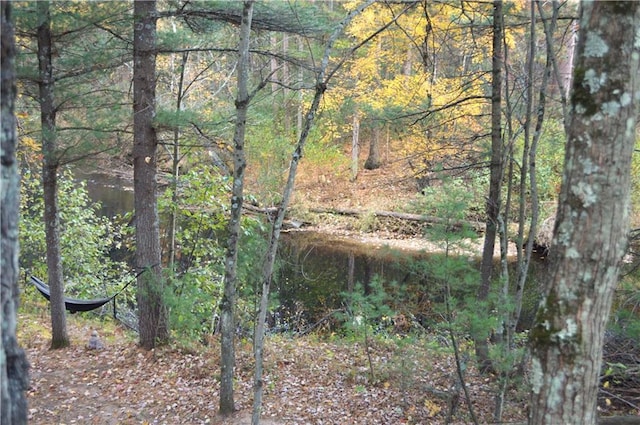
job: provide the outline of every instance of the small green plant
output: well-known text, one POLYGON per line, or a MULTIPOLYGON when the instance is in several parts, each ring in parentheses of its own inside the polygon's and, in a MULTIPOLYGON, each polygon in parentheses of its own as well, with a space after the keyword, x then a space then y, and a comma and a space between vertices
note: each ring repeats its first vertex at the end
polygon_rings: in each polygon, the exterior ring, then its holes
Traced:
POLYGON ((343 315, 344 323, 344 327, 347 334, 352 336, 357 339, 362 335, 364 345, 368 363, 371 382, 375 382, 376 378, 371 353, 371 336, 378 325, 385 322, 382 319, 393 316, 393 312, 388 305, 388 298, 383 285, 383 281, 379 276, 375 276, 368 285, 365 286, 360 283, 356 284, 353 291, 342 293, 346 303, 346 311, 343 315))
POLYGON ((362 232, 374 232, 377 228, 377 219, 375 213, 371 211, 369 211, 361 217, 358 223, 359 230, 362 232))
POLYGON ((437 173, 434 185, 423 188, 421 195, 407 205, 407 212, 428 215, 445 218, 450 212, 454 212, 458 220, 467 219, 475 219, 482 215, 484 210, 484 203, 485 189, 487 182, 487 175, 469 171, 464 178, 451 178, 444 176, 438 177, 437 173))
POLYGON ((347 335, 351 335, 357 338, 365 331, 372 332, 379 327, 378 325, 385 323, 385 318, 391 317, 395 314, 388 304, 390 300, 384 287, 382 279, 376 275, 367 286, 357 282, 352 292, 343 292, 342 295, 346 305, 345 313, 343 314, 344 326, 347 335))
MULTIPOLYGON (((472 192, 456 181, 445 181, 439 191, 426 191, 423 200, 433 214, 444 219, 428 229, 427 237, 441 246, 442 253, 439 260, 426 263, 424 273, 441 288, 441 303, 435 308, 444 320, 440 325, 448 334, 456 364, 456 379, 453 387, 463 390, 473 422, 478 423, 465 382, 468 355, 462 343, 468 335, 487 334, 495 323, 480 314, 487 310, 478 305, 477 295, 479 272, 472 261, 464 253, 469 242, 478 237, 464 220, 468 211, 474 200, 472 192)), ((454 414, 454 409, 450 408, 449 417, 454 414)))

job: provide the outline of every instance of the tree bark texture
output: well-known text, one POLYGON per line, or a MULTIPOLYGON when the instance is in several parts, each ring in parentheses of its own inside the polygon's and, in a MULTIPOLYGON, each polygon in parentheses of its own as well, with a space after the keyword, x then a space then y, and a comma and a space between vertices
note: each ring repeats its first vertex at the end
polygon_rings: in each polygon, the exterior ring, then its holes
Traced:
POLYGON ((250 65, 249 48, 253 7, 253 1, 248 1, 244 3, 240 29, 237 76, 236 120, 234 138, 234 166, 230 216, 227 228, 228 234, 225 261, 224 291, 221 303, 221 377, 219 410, 222 415, 229 415, 235 410, 234 401, 233 382, 235 362, 235 309, 236 299, 238 246, 241 233, 241 224, 243 201, 244 179, 246 164, 244 149, 247 114, 250 100, 248 90, 249 69, 250 65))
POLYGON ((543 300, 531 333, 532 360, 530 424, 575 424, 588 425, 597 423, 597 397, 602 358, 603 338, 622 259, 626 248, 629 218, 630 170, 635 140, 640 89, 640 3, 634 1, 620 2, 582 2, 579 37, 571 96, 571 109, 563 179, 551 252, 551 263, 543 300))
POLYGON ((0 404, 0 425, 26 425, 28 417, 26 393, 29 385, 28 364, 25 353, 20 347, 16 338, 17 314, 19 299, 19 289, 18 284, 19 268, 18 259, 19 179, 16 155, 17 140, 15 114, 16 82, 15 63, 15 42, 13 25, 11 21, 11 3, 3 0, 0 4, 1 53, 0 110, 1 123, 0 200, 0 226, 1 230, 0 249, 0 404))
POLYGON ((166 308, 163 301, 163 283, 157 202, 157 137, 153 122, 155 115, 156 91, 156 1, 134 1, 134 106, 134 143, 133 150, 134 172, 134 199, 136 234, 136 265, 138 270, 147 270, 138 275, 137 299, 139 310, 139 327, 140 345, 146 349, 153 349, 157 343, 167 340, 169 336, 166 308))
POLYGON ((260 419, 261 407, 264 384, 262 377, 263 369, 263 356, 266 315, 268 307, 268 301, 280 236, 285 215, 293 193, 298 166, 303 154, 304 148, 329 81, 338 68, 334 68, 332 72, 327 71, 331 51, 338 37, 350 21, 367 7, 371 5, 375 0, 367 0, 353 10, 344 18, 333 32, 326 45, 322 60, 316 74, 314 98, 305 115, 304 123, 290 162, 287 181, 283 189, 282 200, 278 208, 271 230, 267 251, 262 270, 262 290, 257 322, 254 335, 254 356, 255 360, 254 393, 254 401, 252 419, 252 425, 257 425, 260 419))
MULTIPOLYGON (((502 89, 502 71, 503 55, 502 51, 503 39, 503 23, 502 0, 494 0, 493 5, 493 42, 491 116, 491 155, 489 192, 486 203, 486 227, 481 265, 481 283, 478 296, 481 308, 487 308, 484 304, 488 298, 492 276, 494 250, 498 226, 498 217, 500 213, 501 195, 503 171, 503 146, 501 121, 502 89)), ((474 334, 476 355, 479 363, 480 370, 486 373, 491 367, 487 338, 485 333, 474 334)))
POLYGON ((37 3, 39 23, 37 28, 39 72, 39 95, 41 118, 41 125, 43 160, 42 171, 44 210, 44 220, 46 245, 47 279, 51 291, 50 304, 52 331, 51 348, 64 348, 70 344, 66 326, 66 316, 64 300, 64 285, 60 241, 60 229, 58 195, 58 181, 57 177, 59 165, 57 146, 56 123, 56 109, 54 93, 54 82, 52 58, 53 45, 51 29, 50 4, 47 0, 37 3))
POLYGON ((352 156, 351 171, 352 169, 351 178, 354 182, 357 178, 359 170, 359 147, 360 119, 357 111, 353 116, 352 133, 352 156))
POLYGON ((364 168, 368 170, 374 170, 380 168, 382 164, 380 152, 380 135, 381 129, 378 124, 374 124, 372 137, 371 138, 369 148, 369 153, 364 165, 364 168))

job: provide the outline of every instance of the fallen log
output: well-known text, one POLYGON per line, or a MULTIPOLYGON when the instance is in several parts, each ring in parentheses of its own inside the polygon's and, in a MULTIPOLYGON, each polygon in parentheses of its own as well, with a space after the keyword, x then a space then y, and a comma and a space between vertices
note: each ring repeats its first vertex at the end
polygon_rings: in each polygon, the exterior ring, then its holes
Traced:
POLYGON ((598 419, 598 425, 640 425, 640 416, 613 416, 611 417, 602 417, 598 419))
POLYGON ((251 213, 256 213, 263 214, 271 216, 277 214, 279 208, 275 207, 261 207, 248 203, 243 203, 243 209, 251 213))
MULTIPOLYGON (((608 417, 599 417, 597 421, 597 425, 640 425, 640 416, 612 416, 608 417)), ((502 425, 528 425, 528 422, 501 422, 502 425)), ((493 425, 492 423, 488 425, 493 425)))
POLYGON ((366 211, 354 209, 330 208, 311 208, 310 211, 316 213, 340 215, 360 217, 368 214, 372 214, 377 217, 382 217, 395 218, 401 220, 420 222, 432 224, 442 224, 458 228, 465 226, 473 228, 477 232, 482 234, 485 230, 485 224, 483 223, 464 220, 451 220, 434 216, 398 212, 386 211, 366 211))
MULTIPOLYGON (((258 215, 262 215, 266 216, 271 223, 278 211, 278 207, 261 207, 250 204, 243 204, 243 209, 245 213, 249 214, 258 215)), ((285 218, 282 223, 282 230, 299 229, 304 226, 307 226, 311 224, 310 222, 285 218)))

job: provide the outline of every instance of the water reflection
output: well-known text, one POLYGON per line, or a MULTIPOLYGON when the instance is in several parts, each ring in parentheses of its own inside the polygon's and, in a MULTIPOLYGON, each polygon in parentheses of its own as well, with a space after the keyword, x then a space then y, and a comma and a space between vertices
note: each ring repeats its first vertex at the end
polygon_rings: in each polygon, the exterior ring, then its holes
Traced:
MULTIPOLYGON (((441 258, 436 254, 414 251, 395 251, 387 247, 380 247, 344 237, 306 230, 282 232, 279 250, 280 265, 272 285, 272 293, 280 305, 275 314, 290 325, 301 328, 311 325, 344 307, 344 293, 353 290, 356 283, 360 283, 366 292, 371 281, 377 275, 384 283, 389 294, 392 309, 400 313, 410 315, 426 326, 435 319, 432 304, 441 301, 442 295, 441 285, 431 277, 429 270, 441 258)), ((93 201, 101 203, 100 214, 111 217, 133 211, 134 201, 132 186, 130 180, 98 173, 76 171, 77 179, 86 181, 89 195, 93 201)), ((533 262, 522 312, 522 327, 526 329, 533 318, 539 296, 535 278, 544 268, 544 264, 533 262)), ((478 260, 470 258, 465 260, 475 265, 478 260)))
POLYGON ((326 317, 330 313, 345 307, 344 293, 352 291, 356 284, 361 284, 366 295, 373 279, 377 277, 383 282, 392 308, 400 313, 405 313, 421 319, 425 319, 424 305, 429 296, 428 292, 439 292, 435 285, 429 285, 428 274, 420 272, 421 267, 416 267, 419 261, 426 261, 429 257, 426 253, 418 252, 411 253, 394 251, 386 247, 375 247, 347 238, 311 231, 298 231, 283 234, 280 251, 282 262, 274 287, 274 292, 281 304, 281 316, 294 317, 294 322, 304 319, 302 325, 308 326, 326 317))
POLYGON ((134 195, 132 182, 128 179, 114 175, 107 175, 103 173, 87 171, 77 169, 73 171, 77 180, 86 182, 88 194, 92 201, 100 204, 101 208, 98 214, 111 218, 119 214, 132 213, 134 209, 134 195))
MULTIPOLYGON (((427 328, 440 318, 433 305, 442 301, 442 284, 434 278, 433 268, 442 260, 442 255, 417 251, 395 251, 387 247, 374 247, 351 239, 310 231, 283 232, 280 254, 282 264, 273 285, 273 292, 282 306, 278 313, 282 317, 290 317, 293 327, 303 327, 312 325, 345 305, 344 293, 353 290, 354 284, 361 283, 366 294, 370 282, 377 275, 384 284, 393 311, 414 319, 422 326, 427 328)), ((534 317, 539 295, 535 277, 544 270, 544 263, 533 263, 527 284, 520 328, 527 329, 534 317)), ((479 258, 457 258, 470 266, 464 273, 476 273, 479 269, 479 258)), ((464 298, 464 292, 472 289, 460 284, 457 296, 464 298)), ((495 264, 497 274, 499 264, 495 264)))

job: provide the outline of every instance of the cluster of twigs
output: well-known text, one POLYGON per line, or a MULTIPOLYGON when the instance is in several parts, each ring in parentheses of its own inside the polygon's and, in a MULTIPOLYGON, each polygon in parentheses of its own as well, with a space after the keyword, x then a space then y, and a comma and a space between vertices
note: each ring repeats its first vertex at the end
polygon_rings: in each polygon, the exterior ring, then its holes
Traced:
POLYGON ((619 408, 640 412, 640 341, 626 336, 610 334, 606 336, 603 357, 603 371, 601 379, 600 400, 603 407, 613 406, 619 408))

